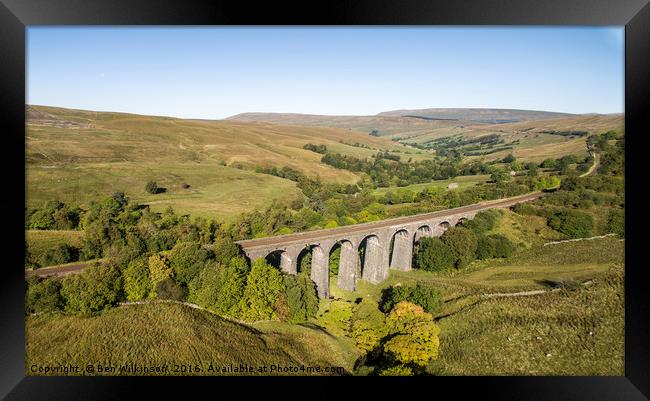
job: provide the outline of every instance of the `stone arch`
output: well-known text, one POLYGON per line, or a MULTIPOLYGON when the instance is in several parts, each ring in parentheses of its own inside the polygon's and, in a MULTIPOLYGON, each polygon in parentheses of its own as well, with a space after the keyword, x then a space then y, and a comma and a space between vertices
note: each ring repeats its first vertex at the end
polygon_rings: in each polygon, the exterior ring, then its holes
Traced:
POLYGON ((456 226, 461 226, 465 224, 468 220, 466 217, 463 217, 459 218, 455 225, 456 226))
POLYGON ((266 262, 267 263, 277 268, 281 268, 282 255, 287 253, 286 252, 286 251, 282 249, 277 249, 268 253, 264 258, 266 262))
POLYGON ((286 249, 279 249, 273 251, 269 253, 265 256, 265 261, 271 265, 279 269, 288 274, 297 274, 297 257, 298 256, 286 249))
POLYGON ((360 270, 359 274, 362 279, 374 283, 382 281, 387 274, 388 266, 388 248, 380 236, 376 234, 370 234, 365 236, 360 243, 359 248, 362 251, 360 256, 361 260, 359 264, 360 270))
POLYGON ((448 221, 443 221, 439 223, 438 226, 439 227, 443 229, 443 231, 451 227, 453 225, 448 221))
POLYGON ((296 268, 297 272, 302 272, 306 270, 311 273, 312 248, 314 247, 311 245, 301 248, 296 258, 296 263, 297 267, 296 268))
POLYGON ((411 233, 406 229, 399 229, 392 236, 390 248, 390 268, 398 270, 407 271, 411 269, 411 263, 413 252, 413 242, 411 233))
MULTIPOLYGON (((353 243, 353 242, 347 239, 342 239, 335 244, 330 251, 330 257, 336 249, 340 249, 340 253, 338 262, 337 285, 340 288, 347 291, 354 291, 356 287, 357 271, 359 260, 357 249, 353 243)), ((330 265, 330 272, 332 268, 330 265)), ((330 258, 330 263, 332 262, 330 258)))
POLYGON ((419 227, 415 230, 414 239, 414 243, 418 242, 420 238, 425 237, 429 237, 433 235, 433 232, 431 228, 428 224, 426 224, 419 227))

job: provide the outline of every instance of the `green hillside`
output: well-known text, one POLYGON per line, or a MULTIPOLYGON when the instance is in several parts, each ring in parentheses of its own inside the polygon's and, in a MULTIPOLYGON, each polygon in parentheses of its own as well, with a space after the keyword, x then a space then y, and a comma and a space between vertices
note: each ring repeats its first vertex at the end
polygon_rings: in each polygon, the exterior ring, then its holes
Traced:
POLYGON ((27 121, 27 202, 30 207, 42 206, 46 201, 56 199, 85 206, 90 201, 120 190, 137 201, 151 204, 155 211, 171 205, 179 212, 213 216, 227 219, 240 212, 258 209, 274 199, 292 199, 302 195, 293 181, 254 172, 255 167, 290 167, 327 182, 353 183, 359 179, 358 175, 320 163, 321 155, 302 148, 307 143, 323 144, 333 152, 367 158, 379 150, 394 150, 409 154, 414 159, 431 158, 431 153, 354 131, 319 127, 295 127, 225 121, 184 120, 175 118, 74 110, 29 105, 27 121), (166 192, 150 196, 144 189, 148 180, 156 181, 166 192))
MULTIPOLYGON (((112 309, 98 316, 86 318, 53 314, 26 317, 26 374, 35 374, 28 369, 33 363, 40 366, 75 365, 84 367, 90 364, 119 366, 134 363, 140 366, 167 366, 168 371, 162 375, 223 375, 229 372, 207 371, 211 363, 214 367, 247 365, 255 368, 274 365, 298 367, 332 366, 343 367, 347 373, 351 370, 355 355, 346 344, 318 330, 305 327, 275 322, 271 324, 246 325, 231 321, 201 310, 178 304, 160 304, 133 305, 112 309), (203 368, 197 373, 175 372, 175 364, 194 367, 198 365, 203 368)), ((149 375, 150 373, 119 372, 104 372, 108 375, 149 375)))

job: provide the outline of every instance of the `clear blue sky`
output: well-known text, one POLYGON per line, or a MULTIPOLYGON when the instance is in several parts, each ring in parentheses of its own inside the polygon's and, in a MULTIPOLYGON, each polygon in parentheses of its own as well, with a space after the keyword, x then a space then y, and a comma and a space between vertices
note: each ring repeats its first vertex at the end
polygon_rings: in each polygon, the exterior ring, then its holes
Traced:
POLYGON ((103 111, 118 111, 142 114, 214 119, 250 111, 351 115, 368 115, 401 108, 461 107, 511 108, 582 113, 623 113, 624 75, 623 27, 281 27, 255 28, 245 27, 29 27, 27 33, 27 103, 103 111))

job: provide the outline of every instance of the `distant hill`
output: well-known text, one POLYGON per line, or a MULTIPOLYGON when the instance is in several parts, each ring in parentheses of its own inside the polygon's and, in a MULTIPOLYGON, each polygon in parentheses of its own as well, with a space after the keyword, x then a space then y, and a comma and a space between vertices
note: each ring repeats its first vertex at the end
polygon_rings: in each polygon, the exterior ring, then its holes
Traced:
POLYGON ((337 116, 289 113, 244 113, 226 118, 227 121, 263 122, 275 124, 331 127, 344 128, 367 133, 375 132, 377 136, 383 136, 398 135, 404 137, 425 133, 438 128, 455 126, 464 123, 456 120, 436 120, 405 116, 337 116))
POLYGON ((577 135, 564 136, 560 134, 570 131, 579 131, 588 134, 605 132, 609 130, 623 131, 623 114, 574 114, 527 110, 466 108, 468 109, 438 109, 400 110, 384 112, 374 116, 337 116, 275 113, 246 113, 233 116, 226 120, 268 122, 266 123, 311 126, 340 127, 385 136, 402 143, 424 146, 442 138, 449 137, 469 139, 489 135, 497 135, 501 145, 493 147, 477 149, 472 153, 481 154, 488 160, 500 158, 510 153, 538 162, 548 157, 557 157, 567 154, 586 155, 585 137, 577 135))
POLYGON ((540 120, 571 117, 577 115, 566 113, 526 110, 506 109, 469 108, 432 108, 428 109, 397 110, 379 113, 378 116, 396 117, 399 116, 407 116, 440 120, 453 120, 468 121, 489 124, 494 124, 536 120, 540 120))

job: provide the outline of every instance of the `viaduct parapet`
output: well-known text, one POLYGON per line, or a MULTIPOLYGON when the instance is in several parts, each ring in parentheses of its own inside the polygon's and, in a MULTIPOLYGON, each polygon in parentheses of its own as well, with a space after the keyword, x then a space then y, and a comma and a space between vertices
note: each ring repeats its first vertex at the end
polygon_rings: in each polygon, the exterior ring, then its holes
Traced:
POLYGON ((356 290, 357 281, 362 280, 377 284, 387 278, 390 269, 405 271, 412 270, 413 247, 422 237, 439 236, 450 227, 462 224, 466 219, 471 219, 480 211, 495 208, 505 208, 542 197, 540 192, 429 213, 401 217, 354 225, 237 242, 251 261, 272 256, 280 257, 280 269, 289 274, 298 274, 298 260, 307 253, 311 253, 311 277, 317 287, 320 298, 329 298, 330 277, 329 266, 330 253, 337 247, 341 248, 338 274, 336 279, 338 288, 350 291, 356 290))

